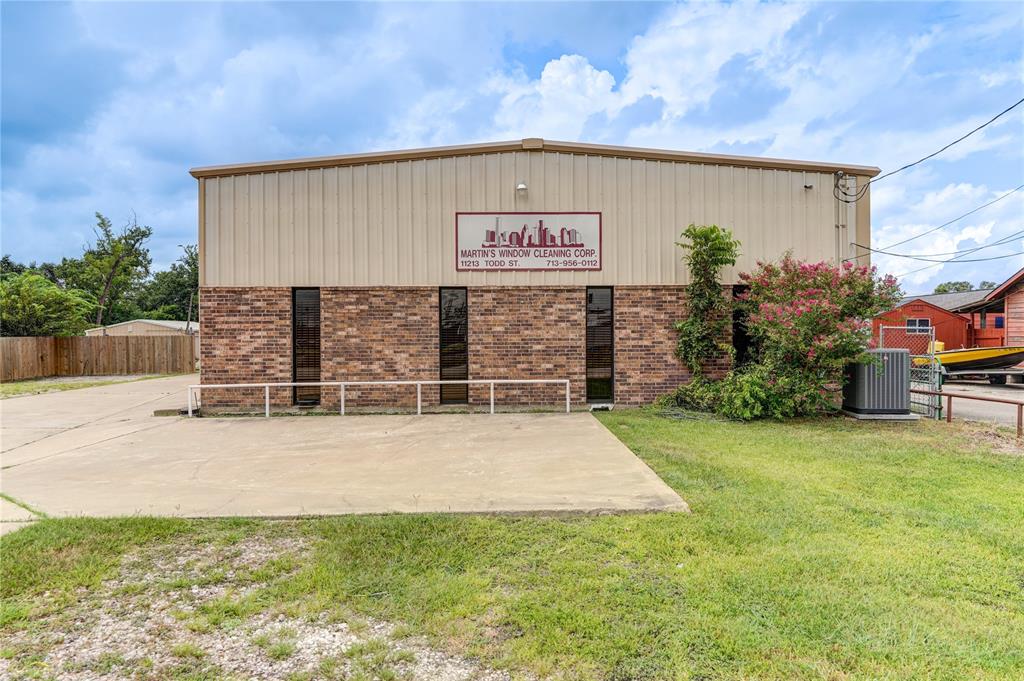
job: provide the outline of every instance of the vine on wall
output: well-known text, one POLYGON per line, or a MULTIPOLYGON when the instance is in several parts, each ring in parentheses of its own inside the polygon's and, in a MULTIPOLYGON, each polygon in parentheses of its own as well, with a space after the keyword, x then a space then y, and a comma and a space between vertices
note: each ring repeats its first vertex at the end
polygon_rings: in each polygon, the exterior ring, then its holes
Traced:
POLYGON ((676 243, 684 250, 683 261, 688 265, 690 280, 687 290, 688 309, 686 318, 675 324, 678 335, 676 354, 689 368, 695 379, 702 378, 707 363, 719 354, 732 352, 731 345, 720 342, 731 319, 731 308, 723 293, 720 277, 723 267, 734 265, 739 254, 740 242, 734 239, 730 230, 713 225, 700 226, 692 224, 680 235, 688 241, 676 243))

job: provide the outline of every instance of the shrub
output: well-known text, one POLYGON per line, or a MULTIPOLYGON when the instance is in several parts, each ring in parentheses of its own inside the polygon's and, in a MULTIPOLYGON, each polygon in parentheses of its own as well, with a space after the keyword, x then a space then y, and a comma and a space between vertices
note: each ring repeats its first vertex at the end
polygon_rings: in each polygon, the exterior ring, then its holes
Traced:
POLYGON ((682 408, 708 412, 717 412, 720 402, 719 382, 710 381, 698 375, 689 382, 678 387, 674 392, 667 395, 659 400, 660 406, 677 406, 682 408))
POLYGON ((678 339, 676 354, 687 366, 695 377, 703 376, 705 362, 721 353, 731 353, 732 347, 720 342, 729 320, 729 305, 723 294, 720 276, 723 266, 734 265, 738 254, 739 242, 733 239, 730 231, 714 225, 702 226, 692 224, 681 234, 689 241, 676 243, 685 251, 683 258, 689 268, 690 280, 687 290, 688 313, 686 318, 676 324, 678 339))
POLYGON ((67 336, 78 335, 91 326, 87 318, 95 306, 84 292, 73 289, 63 289, 36 273, 27 271, 19 274, 6 274, 0 278, 0 336, 67 336))
POLYGON ((751 287, 737 303, 748 312, 747 329, 754 343, 751 363, 728 374, 723 380, 712 383, 699 378, 676 391, 669 399, 679 406, 715 412, 735 419, 782 418, 826 412, 838 407, 836 397, 842 385, 844 370, 849 363, 866 359, 865 351, 871 344, 871 318, 880 312, 892 308, 902 295, 893 276, 878 277, 874 268, 857 267, 847 263, 840 267, 824 262, 811 264, 798 261, 787 254, 779 263, 759 263, 756 272, 741 275, 741 279, 751 287))
POLYGON ((722 379, 714 382, 699 377, 681 386, 662 401, 662 406, 675 406, 699 411, 716 413, 731 419, 742 420, 752 420, 764 418, 780 419, 825 411, 832 407, 831 393, 808 381, 797 372, 761 363, 753 363, 729 373, 722 379))
POLYGON ((841 383, 844 367, 851 362, 862 360, 864 351, 871 345, 871 319, 880 312, 890 309, 897 303, 901 294, 896 280, 890 276, 879 278, 874 269, 845 263, 841 268, 826 262, 802 263, 787 253, 780 263, 760 264, 755 272, 740 276, 751 288, 740 299, 749 314, 747 328, 756 343, 756 360, 798 372, 818 385, 841 383))

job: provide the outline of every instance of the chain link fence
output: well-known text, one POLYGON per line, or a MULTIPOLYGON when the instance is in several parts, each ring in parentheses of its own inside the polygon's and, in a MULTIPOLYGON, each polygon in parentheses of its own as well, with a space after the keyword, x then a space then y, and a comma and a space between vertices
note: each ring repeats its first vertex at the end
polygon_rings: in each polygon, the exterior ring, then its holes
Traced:
MULTIPOLYGON (((904 326, 881 326, 879 330, 879 347, 885 349, 906 349, 910 351, 911 359, 910 380, 912 389, 938 391, 941 387, 942 372, 941 365, 935 356, 935 344, 934 327, 920 328, 908 328, 904 326)), ((935 419, 941 418, 942 413, 941 397, 911 393, 911 410, 935 419)))

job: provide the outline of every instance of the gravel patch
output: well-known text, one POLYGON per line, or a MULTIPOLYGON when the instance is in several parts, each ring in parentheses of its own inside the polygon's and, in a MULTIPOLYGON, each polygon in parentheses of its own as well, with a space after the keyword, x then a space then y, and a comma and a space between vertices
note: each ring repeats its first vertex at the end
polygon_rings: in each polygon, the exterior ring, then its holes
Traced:
POLYGON ((6 653, 0 660, 0 679, 51 678, 72 681, 103 681, 125 679, 193 679, 300 680, 313 679, 471 681, 509 681, 510 673, 483 667, 476 661, 431 648, 423 639, 396 636, 394 623, 346 617, 333 613, 301 614, 301 606, 280 613, 260 599, 260 593, 296 573, 309 549, 305 541, 293 538, 249 538, 230 544, 173 544, 147 548, 123 557, 118 574, 56 614, 34 621, 27 629, 6 633, 0 645, 6 653))

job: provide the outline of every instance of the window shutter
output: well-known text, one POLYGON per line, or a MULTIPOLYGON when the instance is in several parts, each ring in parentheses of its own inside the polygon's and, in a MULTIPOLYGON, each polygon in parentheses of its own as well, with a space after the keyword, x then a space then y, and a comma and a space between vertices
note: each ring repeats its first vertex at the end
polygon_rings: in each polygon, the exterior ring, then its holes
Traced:
POLYGON ((592 287, 587 289, 586 332, 586 380, 587 401, 612 401, 613 395, 614 340, 613 315, 613 290, 609 287, 592 287))
MULTIPOLYGON (((321 381, 320 294, 319 289, 293 289, 293 382, 317 382, 321 381)), ((294 389, 294 403, 304 405, 314 405, 320 402, 320 386, 303 387, 297 386, 294 389)))
MULTIPOLYGON (((468 380, 468 317, 467 290, 463 288, 441 288, 439 298, 440 364, 440 380, 468 380)), ((468 386, 465 384, 441 385, 440 395, 442 404, 463 403, 468 402, 468 386)))

